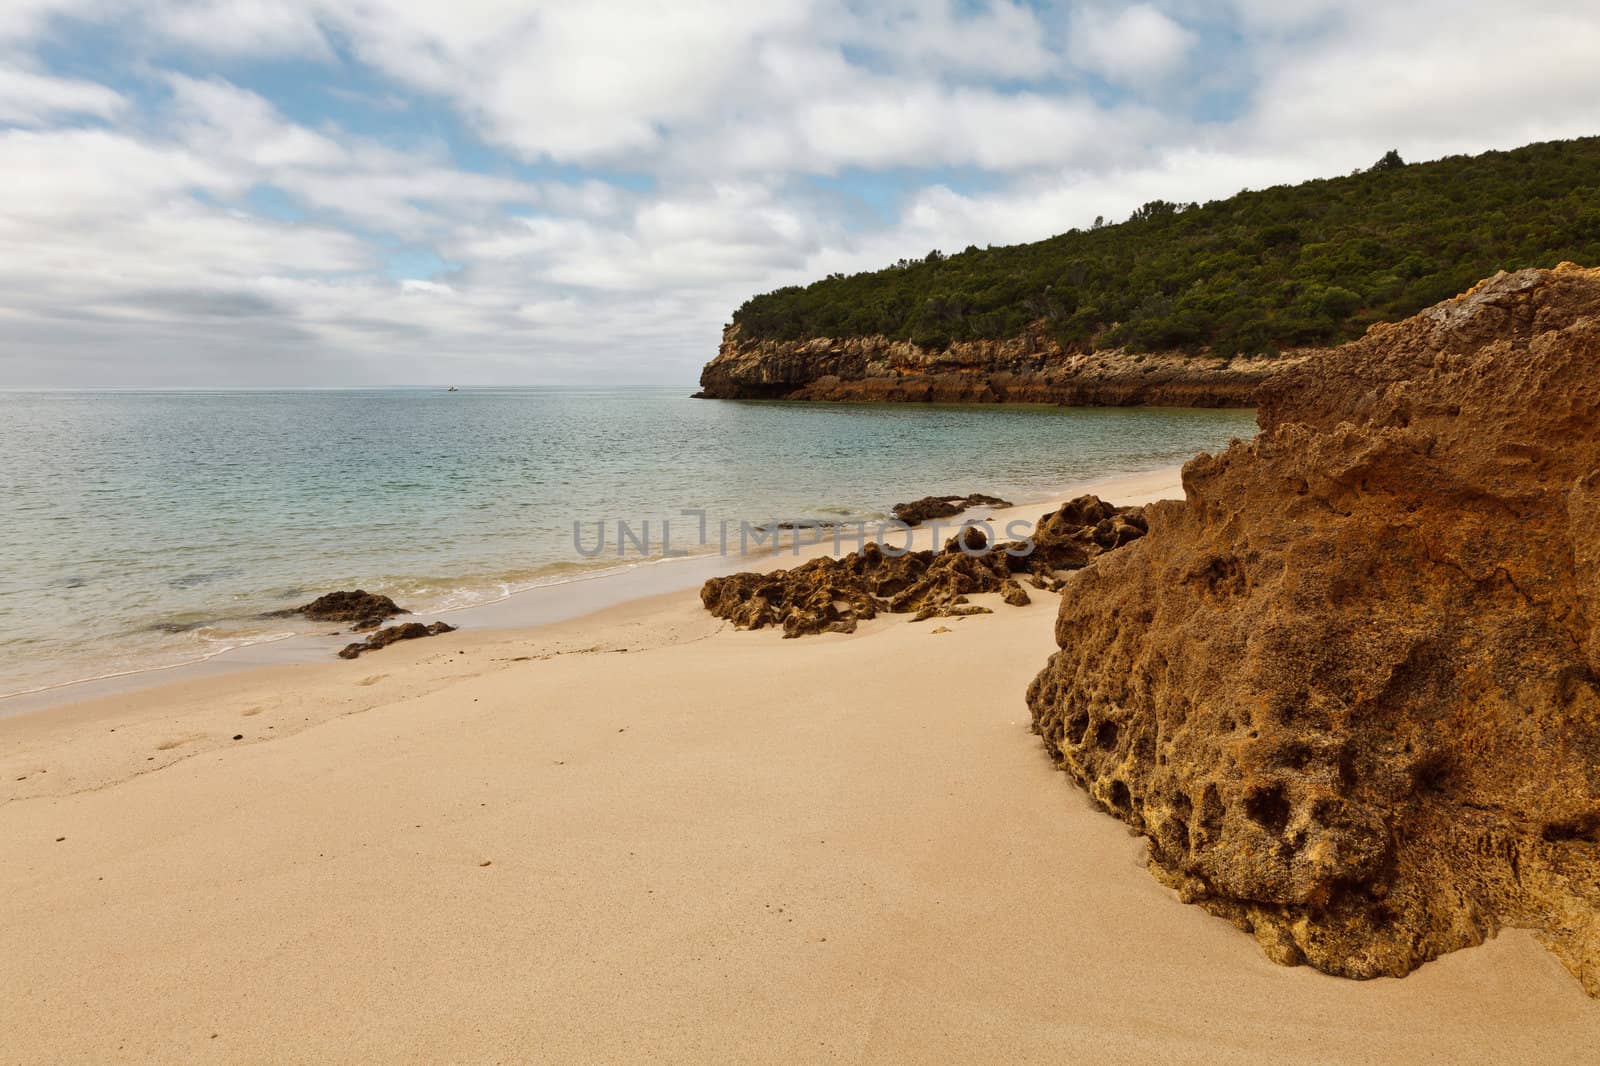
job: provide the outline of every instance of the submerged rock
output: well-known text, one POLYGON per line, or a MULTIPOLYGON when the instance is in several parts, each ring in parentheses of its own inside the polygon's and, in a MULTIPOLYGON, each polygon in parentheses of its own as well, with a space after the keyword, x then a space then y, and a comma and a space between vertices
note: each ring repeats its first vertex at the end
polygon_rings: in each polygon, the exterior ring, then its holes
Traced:
POLYGON ((913 502, 896 504, 892 509, 893 518, 909 526, 916 526, 926 521, 958 515, 968 509, 982 506, 1001 507, 1013 506, 1008 502, 997 497, 980 494, 973 494, 966 496, 925 497, 913 502))
POLYGON ((353 659, 368 651, 378 650, 398 641, 416 639, 455 631, 456 627, 451 626, 443 622, 437 622, 427 625, 415 622, 380 628, 364 641, 349 644, 338 653, 340 658, 353 659))
POLYGON ((1052 756, 1099 804, 1149 838, 1150 870, 1182 896, 1254 933, 1269 958, 1355 978, 1402 975, 1437 955, 1481 942, 1504 926, 1531 928, 1593 994, 1600 994, 1600 272, 1567 267, 1499 275, 1470 292, 1275 378, 1262 389, 1259 436, 1184 467, 1185 499, 1147 507, 1150 535, 1075 578, 1057 616, 1057 652, 1028 690, 1034 726, 1052 756))
POLYGON ((766 573, 740 573, 708 580, 701 589, 702 602, 710 612, 743 628, 782 627, 787 638, 823 632, 853 633, 859 620, 874 618, 881 611, 913 614, 916 620, 990 613, 990 608, 968 603, 971 594, 999 592, 1007 603, 1018 607, 1030 601, 1014 575, 1029 573, 1040 587, 1057 587, 1065 572, 1085 566, 1091 559, 1142 534, 1145 522, 1138 508, 1117 508, 1085 495, 1040 518, 1032 539, 992 545, 980 525, 967 526, 938 552, 928 550, 893 555, 876 543, 841 558, 819 557, 794 568, 766 573))

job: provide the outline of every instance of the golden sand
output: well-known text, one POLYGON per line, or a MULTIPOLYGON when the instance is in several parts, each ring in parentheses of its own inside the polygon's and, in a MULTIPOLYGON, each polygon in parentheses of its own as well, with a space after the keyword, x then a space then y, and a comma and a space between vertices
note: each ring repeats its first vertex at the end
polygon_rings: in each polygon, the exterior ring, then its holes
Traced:
MULTIPOLYGON (((1525 933, 1449 956, 1404 979, 1356 983, 1269 964, 1248 935, 1177 900, 1142 869, 1143 845, 1055 773, 1029 729, 1023 689, 1053 648, 1054 596, 969 619, 914 623, 888 614, 855 633, 794 640, 725 628, 685 591, 526 632, 457 633, 393 647, 356 661, 274 668, 150 689, 0 722, 0 1061, 441 1062, 1591 1062, 1600 1041, 1600 1007, 1525 933)), ((1175 493, 1171 473, 1101 488, 1116 503, 1175 493)))

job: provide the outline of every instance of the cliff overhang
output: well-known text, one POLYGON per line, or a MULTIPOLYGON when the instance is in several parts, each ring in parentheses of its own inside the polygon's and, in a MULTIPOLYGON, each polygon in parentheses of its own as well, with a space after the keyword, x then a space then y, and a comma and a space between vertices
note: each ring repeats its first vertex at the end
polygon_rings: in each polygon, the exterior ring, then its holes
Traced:
POLYGON ((774 341, 742 337, 739 325, 726 327, 718 354, 701 373, 701 398, 849 402, 1023 403, 1095 406, 1147 405, 1205 407, 1252 407, 1255 391, 1270 375, 1300 364, 1313 353, 1304 350, 1277 357, 1227 358, 1179 353, 1082 352, 1065 350, 1039 327, 1009 339, 956 342, 938 349, 880 336, 774 341))

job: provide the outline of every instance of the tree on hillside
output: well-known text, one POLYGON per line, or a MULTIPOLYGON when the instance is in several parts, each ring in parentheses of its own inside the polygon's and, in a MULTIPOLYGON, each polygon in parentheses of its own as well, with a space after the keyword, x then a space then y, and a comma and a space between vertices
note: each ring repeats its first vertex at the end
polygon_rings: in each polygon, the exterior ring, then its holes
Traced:
POLYGON ((1375 172, 1380 172, 1400 169, 1406 166, 1404 161, 1396 149, 1390 149, 1371 169, 1375 172))
POLYGON ((900 260, 890 269, 838 276, 753 297, 733 316, 745 339, 787 340, 879 334, 938 347, 956 341, 1010 338, 1035 330, 1069 349, 1209 350, 1217 355, 1248 355, 1349 340, 1377 321, 1402 319, 1502 269, 1555 265, 1564 260, 1600 265, 1600 136, 1409 165, 1392 149, 1367 173, 1252 191, 1201 205, 1154 200, 1140 206, 1129 223, 1095 222, 1035 243, 900 260))

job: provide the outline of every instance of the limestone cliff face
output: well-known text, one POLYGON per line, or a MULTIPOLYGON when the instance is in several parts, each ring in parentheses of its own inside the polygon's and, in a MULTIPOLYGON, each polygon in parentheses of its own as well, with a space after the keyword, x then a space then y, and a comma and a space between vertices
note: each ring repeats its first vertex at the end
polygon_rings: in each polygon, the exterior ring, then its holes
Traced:
POLYGON ((1436 955, 1480 942, 1502 926, 1531 927, 1593 994, 1600 995, 1600 272, 1566 267, 1508 275, 1276 377, 1262 389, 1259 437, 1185 466, 1186 500, 1147 507, 1149 535, 1071 578, 1064 591, 1055 654, 1028 692, 1035 727, 1052 756, 1106 809, 1149 837, 1151 871, 1190 900, 1251 930, 1271 958, 1349 976, 1401 975, 1436 955))
POLYGON ((819 400, 827 401, 1016 402, 1080 405, 1250 406, 1254 389, 1273 373, 1304 362, 1306 352, 1278 358, 1227 359, 1176 355, 1130 355, 1122 352, 1070 353, 1037 332, 999 341, 958 342, 944 349, 929 349, 884 337, 817 338, 788 342, 743 340, 738 325, 726 328, 718 355, 702 370, 700 396, 707 398, 819 400))

